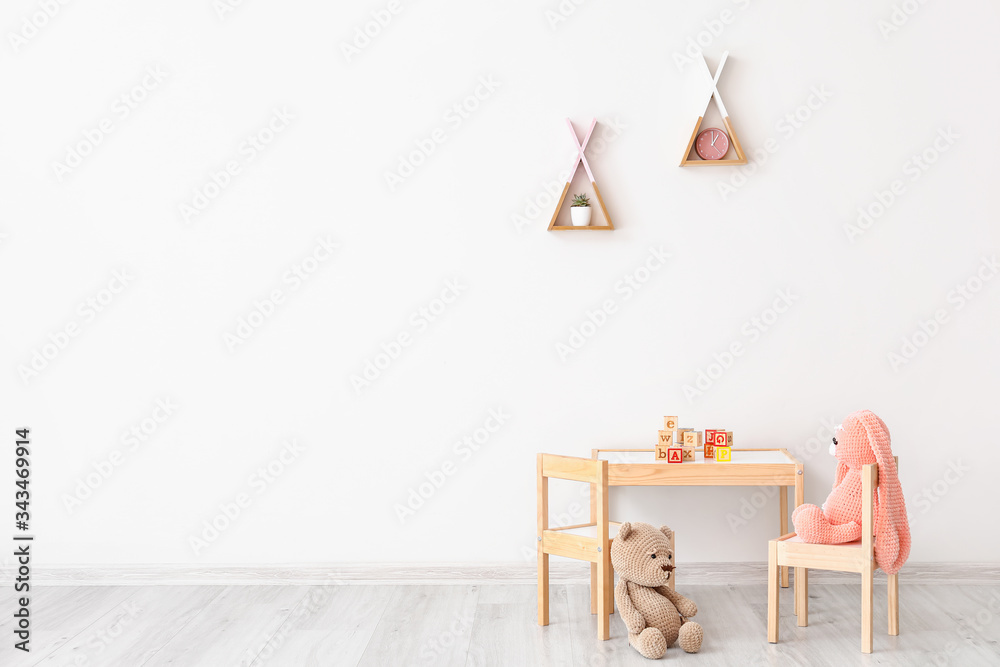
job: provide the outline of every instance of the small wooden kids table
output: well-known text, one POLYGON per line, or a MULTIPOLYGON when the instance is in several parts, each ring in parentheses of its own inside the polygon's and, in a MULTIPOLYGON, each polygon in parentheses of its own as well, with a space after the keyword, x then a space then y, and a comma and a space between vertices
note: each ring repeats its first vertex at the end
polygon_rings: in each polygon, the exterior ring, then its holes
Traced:
MULTIPOLYGON (((704 459, 703 451, 700 447, 695 454, 695 460, 678 463, 655 462, 653 449, 592 449, 592 458, 608 460, 608 486, 777 486, 779 490, 779 535, 788 534, 789 511, 788 504, 788 487, 795 487, 793 510, 804 502, 804 466, 785 449, 732 449, 730 463, 704 459)), ((592 565, 591 580, 599 592, 607 582, 597 582, 597 567, 592 565)), ((789 567, 781 567, 781 587, 789 587, 789 567)), ((591 506, 591 522, 598 521, 593 500, 591 506)), ((591 499, 596 496, 592 488, 591 499)))

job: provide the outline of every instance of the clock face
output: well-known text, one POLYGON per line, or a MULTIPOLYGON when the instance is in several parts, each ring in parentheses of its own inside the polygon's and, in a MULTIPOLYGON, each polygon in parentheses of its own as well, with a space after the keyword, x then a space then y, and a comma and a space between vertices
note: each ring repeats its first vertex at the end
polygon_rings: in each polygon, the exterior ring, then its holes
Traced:
POLYGON ((723 158, 729 150, 729 139, 725 132, 716 128, 709 128, 699 133, 695 143, 695 149, 699 157, 705 160, 717 160, 723 158))

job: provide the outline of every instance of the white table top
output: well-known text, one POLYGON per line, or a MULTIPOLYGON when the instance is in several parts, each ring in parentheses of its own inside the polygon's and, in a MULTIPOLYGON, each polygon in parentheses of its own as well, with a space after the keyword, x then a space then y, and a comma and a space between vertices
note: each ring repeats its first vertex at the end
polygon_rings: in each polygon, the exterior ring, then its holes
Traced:
POLYGON ((678 466, 708 465, 771 464, 791 464, 795 463, 790 457, 778 450, 752 451, 732 449, 730 462, 717 462, 713 460, 705 460, 702 451, 695 452, 695 461, 686 461, 680 464, 661 462, 655 460, 653 451, 600 451, 598 455, 600 459, 608 460, 611 465, 620 464, 653 464, 678 466))

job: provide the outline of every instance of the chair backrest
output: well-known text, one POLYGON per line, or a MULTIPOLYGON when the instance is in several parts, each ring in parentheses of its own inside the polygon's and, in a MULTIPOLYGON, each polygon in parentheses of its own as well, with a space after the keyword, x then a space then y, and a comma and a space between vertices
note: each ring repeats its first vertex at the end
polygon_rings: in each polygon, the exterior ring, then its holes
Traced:
POLYGON ((608 513, 608 461, 588 458, 571 457, 539 453, 537 457, 537 517, 539 534, 548 528, 548 482, 549 478, 568 480, 591 484, 591 500, 598 526, 604 528, 603 540, 607 540, 606 532, 608 513))
MULTIPOLYGON (((878 464, 866 464, 862 470, 862 548, 874 555, 875 511, 875 498, 878 487, 878 464)), ((898 455, 894 458, 898 471, 898 455)))
POLYGON ((608 461, 601 460, 545 454, 538 454, 539 474, 544 477, 570 480, 595 484, 601 484, 603 480, 607 478, 608 461))

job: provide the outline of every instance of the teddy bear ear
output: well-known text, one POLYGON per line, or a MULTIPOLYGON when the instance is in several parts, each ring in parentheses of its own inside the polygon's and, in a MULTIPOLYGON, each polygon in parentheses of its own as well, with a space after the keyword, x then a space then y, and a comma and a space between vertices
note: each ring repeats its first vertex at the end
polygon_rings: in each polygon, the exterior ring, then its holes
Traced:
POLYGON ((617 535, 616 539, 620 539, 624 540, 628 538, 632 531, 632 527, 630 522, 623 522, 620 526, 617 535))
POLYGON ((659 529, 666 537, 672 544, 674 532, 666 525, 662 525, 659 529))

